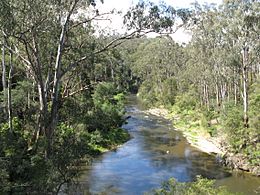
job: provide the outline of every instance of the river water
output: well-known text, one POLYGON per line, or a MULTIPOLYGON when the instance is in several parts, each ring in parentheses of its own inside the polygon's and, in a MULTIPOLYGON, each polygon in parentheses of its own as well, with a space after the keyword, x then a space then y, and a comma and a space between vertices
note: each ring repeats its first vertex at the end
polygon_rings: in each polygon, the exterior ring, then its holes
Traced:
POLYGON ((181 182, 193 181, 197 175, 216 180, 216 185, 226 185, 229 190, 235 192, 241 192, 247 195, 260 193, 260 179, 249 174, 241 172, 233 172, 221 166, 213 155, 208 155, 189 145, 181 132, 175 130, 170 121, 155 116, 144 114, 142 106, 135 97, 130 97, 127 109, 127 114, 132 116, 128 119, 128 123, 123 126, 131 135, 132 139, 117 149, 106 153, 94 160, 91 166, 87 167, 79 179, 79 185, 70 188, 71 194, 111 194, 138 195, 151 190, 160 186, 162 182, 172 177, 181 182))

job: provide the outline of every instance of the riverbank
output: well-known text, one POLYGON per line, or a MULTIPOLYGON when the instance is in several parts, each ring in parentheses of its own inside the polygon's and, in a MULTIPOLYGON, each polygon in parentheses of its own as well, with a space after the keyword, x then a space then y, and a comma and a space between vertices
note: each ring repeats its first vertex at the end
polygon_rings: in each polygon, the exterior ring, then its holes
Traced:
POLYGON ((93 150, 97 151, 96 152, 101 154, 115 149, 121 146, 129 140, 130 140, 131 136, 130 136, 129 132, 122 128, 116 128, 108 132, 102 134, 102 133, 97 134, 96 136, 98 136, 102 141, 99 143, 90 144, 93 150))
POLYGON ((162 107, 157 108, 152 108, 144 112, 164 118, 172 121, 174 126, 177 130, 182 131, 185 138, 187 139, 188 143, 202 151, 206 153, 211 154, 217 155, 221 158, 221 162, 225 165, 234 169, 239 169, 244 171, 249 172, 257 176, 260 176, 260 166, 252 166, 249 162, 245 155, 239 153, 235 154, 227 151, 227 150, 222 143, 224 142, 224 138, 219 136, 215 137, 210 136, 210 134, 200 128, 198 124, 195 124, 190 121, 184 123, 181 119, 181 117, 177 115, 162 107))
POLYGON ((166 119, 173 120, 176 130, 182 131, 184 136, 187 140, 192 146, 197 148, 206 153, 210 154, 212 153, 222 155, 224 154, 224 151, 220 149, 220 142, 218 139, 214 138, 204 135, 200 135, 193 130, 192 129, 188 129, 183 126, 176 124, 178 123, 175 122, 180 120, 180 118, 176 116, 174 116, 166 109, 162 107, 158 107, 160 108, 152 108, 146 111, 145 112, 149 114, 156 115, 154 116, 162 117, 166 119))

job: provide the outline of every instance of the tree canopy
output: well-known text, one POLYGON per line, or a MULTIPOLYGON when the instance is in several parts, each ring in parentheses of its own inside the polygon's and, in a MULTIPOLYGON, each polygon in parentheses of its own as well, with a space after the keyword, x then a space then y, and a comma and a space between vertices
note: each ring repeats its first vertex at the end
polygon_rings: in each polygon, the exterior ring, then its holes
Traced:
POLYGON ((208 5, 202 6, 196 3, 192 9, 176 9, 163 3, 157 5, 151 2, 141 1, 136 5, 129 8, 123 19, 127 30, 126 34, 96 34, 95 21, 110 13, 101 13, 95 7, 97 0, 0 0, 1 74, 2 80, 0 87, 0 193, 58 192, 63 184, 72 180, 79 172, 73 168, 83 159, 94 155, 105 148, 110 148, 127 140, 129 136, 120 128, 124 121, 124 94, 138 91, 139 96, 150 106, 164 105, 183 113, 196 110, 205 117, 204 126, 210 126, 209 130, 212 135, 223 135, 228 138, 226 145, 230 145, 230 150, 235 153, 244 152, 252 165, 259 165, 259 77, 260 73, 259 54, 259 21, 260 6, 258 1, 242 1, 228 0, 218 7, 208 5), (177 44, 169 35, 182 27, 193 33, 190 43, 183 45, 177 44), (214 119, 220 121, 222 128, 212 127, 210 122, 214 119), (150 32, 159 33, 155 39, 145 36, 150 32))

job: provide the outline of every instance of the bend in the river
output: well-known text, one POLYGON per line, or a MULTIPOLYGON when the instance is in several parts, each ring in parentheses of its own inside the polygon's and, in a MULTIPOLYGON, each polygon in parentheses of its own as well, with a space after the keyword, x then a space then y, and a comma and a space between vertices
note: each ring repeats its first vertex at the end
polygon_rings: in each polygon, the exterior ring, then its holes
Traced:
POLYGON ((159 187, 162 182, 172 177, 176 178, 179 182, 186 182, 194 180, 197 175, 217 180, 217 185, 226 185, 228 189, 234 192, 242 192, 247 195, 255 194, 258 187, 259 191, 260 179, 242 172, 233 172, 221 166, 213 155, 208 155, 189 145, 182 133, 175 130, 170 121, 154 116, 145 114, 142 110, 142 105, 137 101, 136 97, 130 97, 127 109, 127 114, 132 116, 128 120, 127 124, 123 126, 130 133, 133 138, 116 150, 108 152, 95 159, 93 163, 84 173, 80 179, 80 184, 77 188, 72 190, 78 194, 129 194, 138 195, 151 190, 151 189, 159 187))

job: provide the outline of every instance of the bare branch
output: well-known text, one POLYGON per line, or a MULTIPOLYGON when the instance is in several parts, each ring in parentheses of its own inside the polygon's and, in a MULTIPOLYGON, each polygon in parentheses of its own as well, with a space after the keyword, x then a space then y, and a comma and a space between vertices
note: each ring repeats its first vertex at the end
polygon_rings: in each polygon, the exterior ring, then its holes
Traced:
POLYGON ((99 50, 94 52, 94 54, 98 54, 105 51, 110 48, 113 48, 123 43, 124 41, 135 38, 139 38, 151 32, 153 32, 153 30, 146 30, 148 31, 142 30, 137 30, 133 32, 124 36, 117 38, 108 43, 107 45, 99 50), (121 41, 123 40, 123 42, 119 42, 121 41))
POLYGON ((86 90, 90 88, 91 85, 86 85, 88 86, 84 86, 77 90, 68 94, 69 95, 65 95, 64 97, 61 98, 67 98, 74 95, 86 90))
POLYGON ((87 19, 77 23, 71 26, 69 29, 72 29, 84 24, 85 24, 94 20, 100 20, 98 21, 103 20, 107 20, 111 21, 111 19, 107 18, 102 18, 102 16, 109 15, 111 14, 111 12, 107 12, 105 13, 99 14, 87 19))
MULTIPOLYGON (((11 52, 12 52, 17 55, 20 59, 26 63, 27 64, 26 68, 27 67, 32 64, 24 57, 20 54, 18 49, 16 47, 14 51, 11 47, 10 47, 6 45, 5 44, 5 48, 6 48, 11 52)), ((2 43, 1 46, 3 45, 2 43)))
MULTIPOLYGON (((103 52, 109 49, 115 48, 116 47, 121 44, 127 40, 135 38, 139 38, 151 32, 153 32, 153 30, 143 31, 145 30, 137 30, 133 32, 124 36, 117 38, 108 43, 108 44, 99 50, 95 51, 93 54, 95 55, 103 52)), ((87 56, 83 56, 78 60, 72 63, 64 70, 62 72, 60 75, 60 79, 61 78, 69 71, 74 68, 80 63, 84 61, 89 57, 87 56)))

